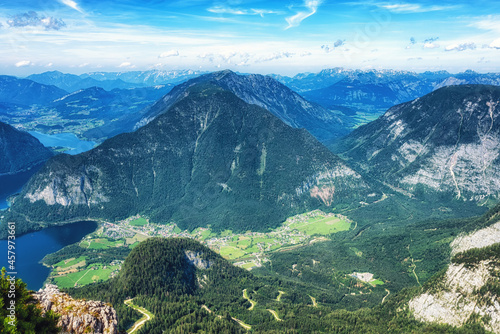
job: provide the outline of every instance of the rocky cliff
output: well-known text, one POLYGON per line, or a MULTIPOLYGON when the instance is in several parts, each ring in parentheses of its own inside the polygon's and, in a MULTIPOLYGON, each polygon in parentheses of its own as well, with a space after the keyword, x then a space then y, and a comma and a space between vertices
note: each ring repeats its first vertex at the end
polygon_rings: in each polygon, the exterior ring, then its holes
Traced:
POLYGON ((379 119, 359 128, 332 146, 332 150, 353 163, 359 168, 379 180, 393 187, 404 190, 418 197, 430 193, 439 193, 442 199, 448 200, 455 198, 463 200, 480 201, 488 197, 498 198, 500 190, 500 87, 475 85, 445 87, 423 97, 391 108, 379 119))
POLYGON ((56 285, 48 284, 44 289, 40 289, 34 296, 42 309, 43 313, 51 311, 60 315, 58 326, 63 332, 75 334, 86 333, 113 334, 118 334, 117 318, 116 311, 109 305, 99 301, 75 300, 68 295, 59 291, 56 285))
POLYGON ((409 306, 416 319, 421 321, 443 323, 458 327, 468 322, 480 321, 486 329, 496 333, 500 333, 500 303, 499 299, 500 275, 500 247, 498 242, 500 238, 500 222, 488 227, 467 235, 462 235, 455 239, 451 244, 453 250, 451 254, 456 254, 444 275, 435 281, 429 289, 409 302, 409 306))

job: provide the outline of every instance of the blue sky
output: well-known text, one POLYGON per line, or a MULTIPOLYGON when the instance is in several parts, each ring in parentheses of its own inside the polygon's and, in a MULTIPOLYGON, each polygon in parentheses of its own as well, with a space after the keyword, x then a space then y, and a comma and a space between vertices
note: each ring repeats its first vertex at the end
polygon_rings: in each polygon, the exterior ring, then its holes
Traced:
POLYGON ((356 1, 301 0, 297 1, 208 1, 196 0, 160 1, 56 0, 9 1, 1 0, 0 7, 0 74, 23 75, 55 70, 77 74, 95 71, 119 71, 160 69, 169 70, 176 69, 213 70, 228 68, 237 71, 267 74, 272 73, 291 75, 302 72, 317 72, 324 68, 341 67, 356 69, 390 69, 418 71, 441 70, 456 72, 471 69, 481 72, 500 72, 500 2, 494 0, 464 1, 380 1, 376 0, 356 1))

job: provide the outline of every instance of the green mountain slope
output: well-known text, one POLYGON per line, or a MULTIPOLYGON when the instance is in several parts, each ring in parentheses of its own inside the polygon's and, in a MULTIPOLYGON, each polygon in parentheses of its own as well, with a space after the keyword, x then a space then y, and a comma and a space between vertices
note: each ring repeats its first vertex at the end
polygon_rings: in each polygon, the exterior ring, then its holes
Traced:
POLYGON ((42 163, 49 159, 54 154, 50 150, 44 147, 36 138, 25 132, 20 131, 5 123, 0 122, 0 175, 10 174, 14 174, 25 171, 42 163))
POLYGON ((147 215, 157 222, 175 221, 182 229, 211 225, 216 231, 228 228, 236 231, 261 230, 276 226, 293 214, 316 208, 332 208, 377 199, 377 193, 371 190, 362 178, 322 145, 305 130, 291 128, 264 109, 244 102, 231 93, 214 86, 201 84, 191 87, 184 98, 147 125, 132 133, 123 134, 110 139, 91 151, 75 156, 62 155, 55 157, 29 182, 8 213, 8 219, 22 219, 16 214, 21 214, 32 222, 60 222, 70 219, 87 217, 111 219, 124 218, 138 213, 147 215))

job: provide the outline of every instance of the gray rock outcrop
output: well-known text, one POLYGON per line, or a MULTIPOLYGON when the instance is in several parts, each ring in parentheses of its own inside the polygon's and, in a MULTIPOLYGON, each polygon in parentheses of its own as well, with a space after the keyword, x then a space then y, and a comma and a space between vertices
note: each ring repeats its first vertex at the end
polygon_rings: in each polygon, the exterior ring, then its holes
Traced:
POLYGON ((108 304, 99 301, 75 300, 68 295, 59 291, 56 285, 47 284, 45 289, 41 289, 33 296, 39 302, 43 313, 51 311, 60 315, 58 325, 64 333, 80 334, 81 333, 118 334, 118 330, 116 310, 108 304))

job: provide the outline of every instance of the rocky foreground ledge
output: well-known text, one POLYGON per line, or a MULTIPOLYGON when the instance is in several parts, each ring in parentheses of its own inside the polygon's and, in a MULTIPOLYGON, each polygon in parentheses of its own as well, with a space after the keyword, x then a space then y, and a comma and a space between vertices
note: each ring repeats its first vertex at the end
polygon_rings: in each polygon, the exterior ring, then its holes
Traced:
POLYGON ((116 311, 110 305, 100 301, 75 300, 68 295, 59 291, 57 285, 47 284, 45 289, 41 289, 34 294, 34 298, 39 302, 43 313, 50 311, 50 310, 60 315, 58 325, 63 333, 72 333, 76 334, 85 333, 114 334, 118 334, 118 325, 116 311))

